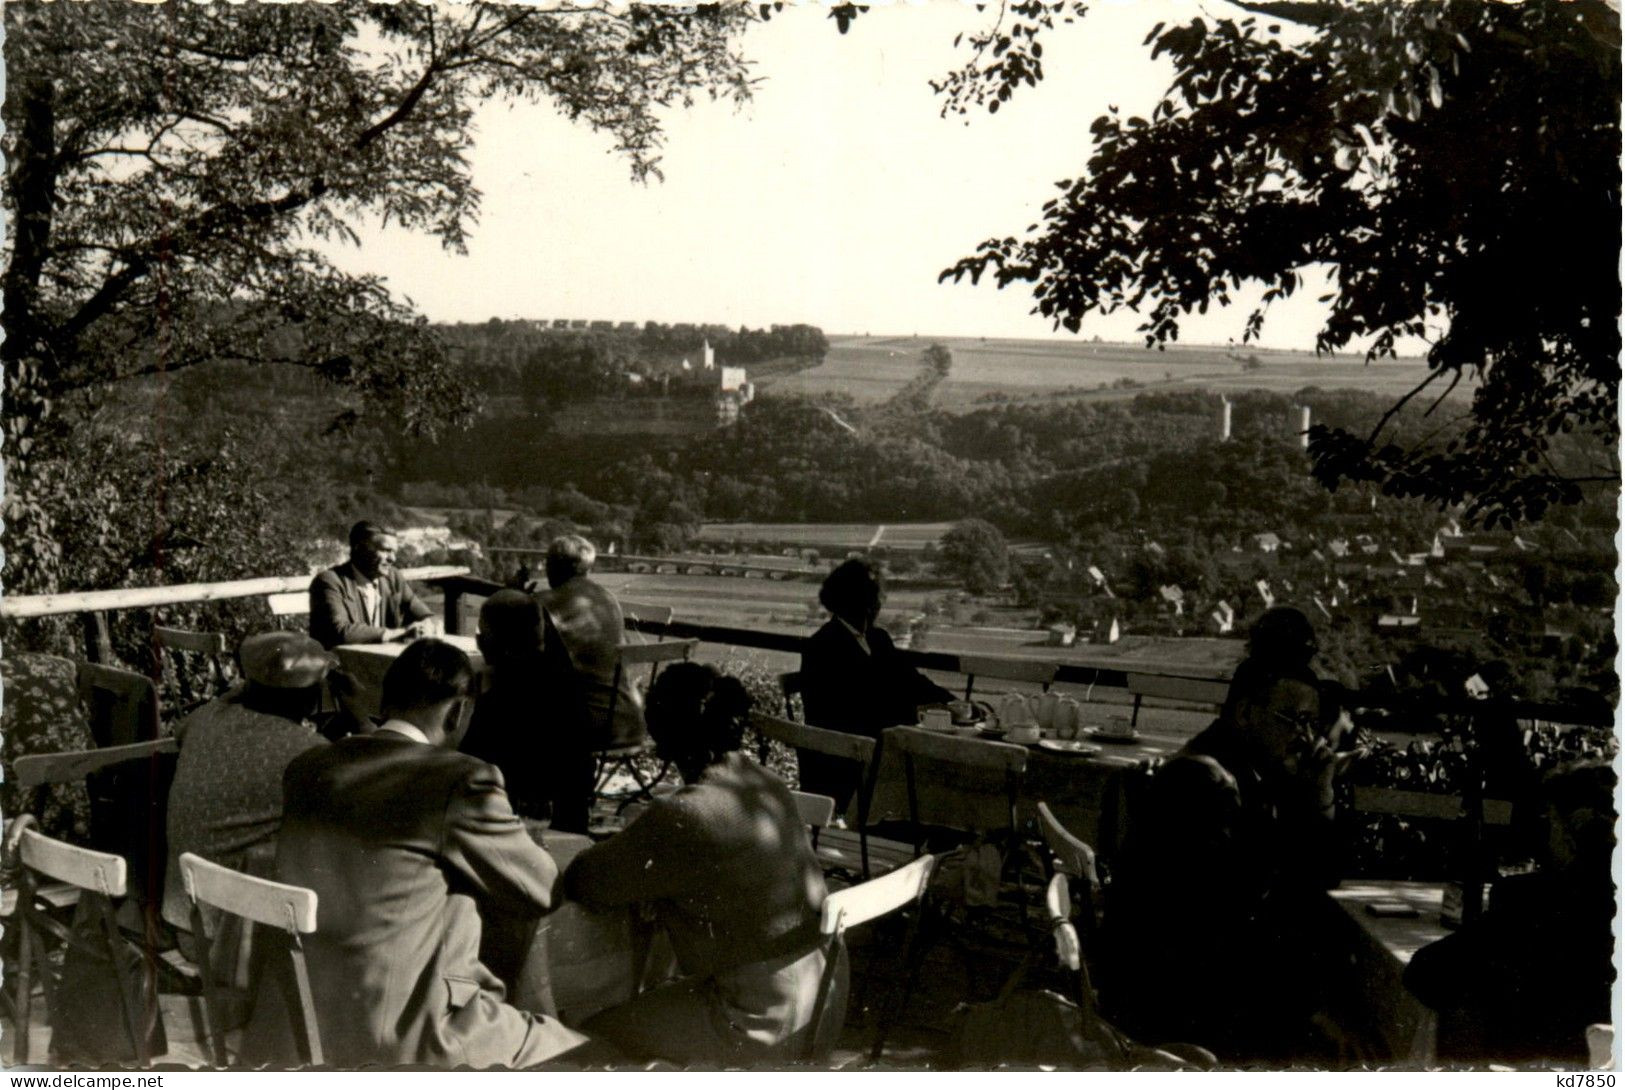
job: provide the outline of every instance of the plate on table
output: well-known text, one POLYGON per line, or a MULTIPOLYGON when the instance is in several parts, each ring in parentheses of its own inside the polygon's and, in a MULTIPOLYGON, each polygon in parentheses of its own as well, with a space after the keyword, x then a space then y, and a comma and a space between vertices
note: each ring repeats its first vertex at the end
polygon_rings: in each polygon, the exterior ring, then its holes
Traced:
POLYGON ((1037 743, 1039 747, 1050 751, 1072 755, 1084 756, 1101 752, 1100 748, 1078 740, 1044 738, 1037 743))
POLYGON ((1099 728, 1089 728, 1086 733, 1093 739, 1100 742, 1118 744, 1139 744, 1140 739, 1136 731, 1126 735, 1109 733, 1099 728))
POLYGON ((1009 731, 1004 727, 984 725, 977 725, 976 729, 979 736, 991 740, 1004 740, 1009 731))

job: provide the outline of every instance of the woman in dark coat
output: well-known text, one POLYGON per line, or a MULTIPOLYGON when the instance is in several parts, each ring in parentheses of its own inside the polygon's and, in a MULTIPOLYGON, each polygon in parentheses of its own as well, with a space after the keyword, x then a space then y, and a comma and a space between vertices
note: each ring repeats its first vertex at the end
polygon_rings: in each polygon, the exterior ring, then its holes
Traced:
MULTIPOLYGON (((885 599, 881 573, 865 560, 851 559, 834 569, 820 588, 820 601, 833 617, 804 643, 801 669, 805 715, 810 725, 877 738, 887 727, 915 724, 920 706, 950 702, 954 696, 919 673, 896 648, 888 632, 874 624, 885 599)), ((851 762, 798 750, 801 790, 832 796, 843 811, 857 784, 851 762)))

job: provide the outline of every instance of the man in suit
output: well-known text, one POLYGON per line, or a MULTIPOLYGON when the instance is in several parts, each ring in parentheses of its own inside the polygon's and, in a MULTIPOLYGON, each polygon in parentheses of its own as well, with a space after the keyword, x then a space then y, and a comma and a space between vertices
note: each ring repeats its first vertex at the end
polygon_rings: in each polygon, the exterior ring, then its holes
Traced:
POLYGON ((360 521, 349 532, 350 559, 346 563, 319 573, 310 586, 310 634, 326 648, 344 644, 382 643, 432 634, 431 609, 419 599, 394 566, 397 538, 391 531, 371 521, 360 521))
MULTIPOLYGON (((306 943, 311 989, 324 1050, 339 1065, 528 1066, 564 1057, 578 1063, 586 1038, 546 1016, 527 1013, 505 1003, 503 985, 481 958, 482 914, 506 921, 535 920, 550 908, 557 865, 529 836, 509 805, 499 770, 455 749, 473 675, 467 656, 450 644, 430 638, 408 646, 385 675, 382 694, 383 724, 378 730, 313 750, 291 764, 284 780, 284 817, 278 850, 279 879, 318 892, 319 929, 306 943)), ((262 989, 260 1008, 275 1009, 275 994, 262 989)), ((255 1029, 268 1027, 256 1008, 255 1029)))
MULTIPOLYGON (((865 560, 851 559, 834 568, 823 584, 818 597, 832 618, 804 643, 801 669, 805 715, 809 725, 878 738, 887 727, 915 724, 919 706, 953 701, 953 695, 915 670, 898 651, 888 633, 875 624, 885 598, 881 573, 865 560)), ((851 762, 808 751, 798 751, 801 789, 835 798, 838 810, 844 809, 857 783, 851 762)))
POLYGON ((540 595, 545 624, 544 655, 545 687, 562 709, 568 727, 556 732, 560 745, 554 752, 560 764, 555 786, 553 827, 585 832, 593 786, 594 750, 640 744, 646 736, 642 698, 629 674, 617 670, 625 622, 614 595, 589 577, 597 555, 593 544, 580 535, 564 535, 551 542, 544 564, 549 590, 540 595))

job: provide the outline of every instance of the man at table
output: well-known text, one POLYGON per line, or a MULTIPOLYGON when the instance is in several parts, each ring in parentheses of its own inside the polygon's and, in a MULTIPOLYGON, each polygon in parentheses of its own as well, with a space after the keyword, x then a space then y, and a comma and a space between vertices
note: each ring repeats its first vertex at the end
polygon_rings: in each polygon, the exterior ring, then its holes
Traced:
MULTIPOLYGON (((421 1064, 439 1067, 523 1067, 561 1058, 587 1039, 545 1016, 529 1014, 504 1003, 504 986, 479 957, 482 912, 537 918, 551 907, 556 866, 531 839, 509 805, 499 770, 454 749, 474 675, 466 654, 446 642, 430 639, 409 645, 384 675, 382 727, 370 734, 349 737, 295 759, 284 778, 285 812, 278 852, 279 879, 317 891, 320 927, 305 943, 316 1018, 329 1061, 343 1066, 421 1064)), ((274 989, 262 988, 249 1035, 258 1050, 270 1049, 274 1063, 285 1012, 274 989)))
POLYGON ((585 537, 571 534, 553 539, 546 554, 545 569, 549 589, 539 597, 546 618, 541 686, 560 713, 551 756, 557 771, 553 778, 553 828, 585 833, 594 785, 594 751, 640 744, 646 736, 642 697, 629 673, 617 671, 625 620, 613 594, 589 577, 596 559, 596 548, 585 537))
POLYGON ((397 537, 389 530, 371 521, 360 521, 349 532, 350 559, 345 563, 317 574, 310 587, 310 635, 328 649, 341 644, 383 643, 429 634, 432 626, 426 623, 433 613, 395 568, 397 537))
MULTIPOLYGON (((821 587, 818 600, 833 615, 803 646, 801 669, 805 718, 810 725, 878 738, 887 727, 915 724, 919 706, 953 701, 953 695, 923 676, 905 660, 886 631, 875 624, 884 601, 884 585, 880 571, 863 559, 851 559, 834 568, 821 587)), ((800 789, 835 798, 838 812, 843 812, 857 784, 851 762, 808 751, 798 751, 800 789)))
POLYGON ((1615 975, 1613 925, 1616 907, 1613 874, 1616 775, 1611 767, 1601 762, 1581 762, 1556 769, 1543 781, 1531 808, 1542 816, 1547 835, 1537 873, 1504 878, 1494 884, 1490 909, 1460 930, 1419 950, 1406 968, 1404 984, 1422 1002, 1439 1012, 1438 1058, 1444 1061, 1587 1064, 1586 1026, 1613 1021, 1611 995, 1615 975))
POLYGON ((1249 675, 1243 690, 1234 694, 1233 713, 1195 737, 1157 772, 1132 814, 1125 847, 1115 865, 1107 906, 1106 993, 1114 1020, 1139 1039, 1187 1041, 1210 1048, 1227 1062, 1311 1059, 1324 1044, 1328 1023, 1321 1011, 1328 967, 1320 939, 1307 924, 1323 891, 1337 883, 1341 855, 1334 833, 1333 777, 1346 761, 1322 727, 1317 680, 1304 670, 1249 675))

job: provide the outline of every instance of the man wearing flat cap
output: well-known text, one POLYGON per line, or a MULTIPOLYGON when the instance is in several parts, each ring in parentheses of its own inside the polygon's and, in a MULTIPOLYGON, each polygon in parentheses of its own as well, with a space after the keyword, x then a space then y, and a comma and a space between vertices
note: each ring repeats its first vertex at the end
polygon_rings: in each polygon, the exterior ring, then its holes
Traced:
POLYGON ((311 721, 321 706, 323 681, 338 661, 315 640, 301 633, 276 631, 245 637, 237 653, 244 683, 186 717, 174 728, 180 755, 167 809, 169 865, 166 873, 164 915, 169 923, 189 930, 189 909, 177 857, 189 851, 218 864, 259 876, 269 876, 273 867, 275 842, 282 818, 282 778, 287 765, 304 751, 327 744, 311 721))
POLYGON ((347 644, 383 643, 432 635, 431 610, 415 593, 393 564, 398 540, 390 530, 368 520, 354 524, 349 533, 350 560, 315 577, 310 588, 310 635, 326 648, 347 644))

